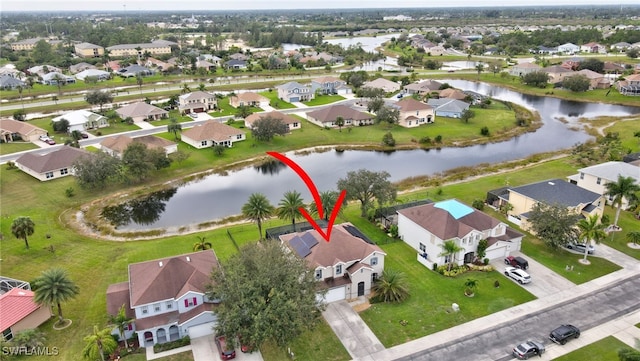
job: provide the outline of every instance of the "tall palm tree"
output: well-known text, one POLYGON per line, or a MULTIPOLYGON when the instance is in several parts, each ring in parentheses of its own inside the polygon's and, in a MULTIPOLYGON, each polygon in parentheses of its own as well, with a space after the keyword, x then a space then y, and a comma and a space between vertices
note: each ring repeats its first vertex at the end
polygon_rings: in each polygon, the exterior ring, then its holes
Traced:
MULTIPOLYGON (((339 196, 339 193, 335 191, 326 191, 320 193, 320 197, 322 205, 322 209, 324 218, 327 222, 329 218, 335 204, 339 196)), ((318 211, 316 203, 312 202, 309 207, 309 210, 311 214, 318 216, 318 211)), ((340 212, 343 210, 340 208, 340 212)))
POLYGON ((265 195, 260 193, 253 193, 249 198, 249 200, 243 205, 242 210, 242 214, 247 218, 257 223, 260 239, 263 239, 262 234, 262 222, 272 216, 275 210, 265 195))
POLYGON ((133 322, 133 318, 127 317, 124 303, 119 310, 117 315, 109 315, 109 324, 113 326, 118 328, 118 330, 120 337, 124 342, 125 348, 129 348, 125 333, 128 326, 133 322))
POLYGON ((82 339, 87 343, 83 351, 83 356, 88 359, 95 360, 99 356, 102 361, 105 361, 104 353, 111 354, 117 347, 117 343, 111 335, 111 329, 107 328, 101 330, 94 324, 93 333, 87 336, 82 339))
POLYGON ((33 221, 27 216, 21 216, 13 220, 11 227, 11 231, 13 235, 17 238, 23 239, 25 242, 26 248, 29 249, 28 236, 30 236, 34 233, 35 229, 35 225, 33 221))
POLYGON ((457 253, 465 249, 461 247, 452 239, 450 239, 439 245, 443 249, 439 256, 444 256, 449 258, 448 266, 448 270, 451 270, 456 253, 457 253))
POLYGON ((640 191, 640 185, 636 184, 634 178, 630 177, 626 177, 619 175, 616 182, 607 183, 605 186, 607 190, 606 195, 613 197, 612 205, 617 207, 616 214, 614 222, 614 226, 618 227, 618 222, 620 213, 622 206, 623 199, 631 199, 635 194, 635 193, 640 191))
POLYGON ((74 282, 69 279, 65 270, 58 268, 54 268, 44 271, 34 282, 34 301, 38 304, 50 306, 57 305, 59 322, 62 323, 64 321, 62 313, 61 304, 75 297, 79 292, 79 288, 74 282))
POLYGON ((604 230, 604 226, 599 220, 597 215, 593 215, 585 219, 581 219, 577 224, 579 231, 579 239, 584 240, 585 246, 584 256, 584 260, 587 260, 588 252, 591 241, 593 241, 597 244, 607 236, 604 230))
POLYGON ((206 242, 206 237, 202 236, 197 236, 197 237, 199 241, 193 244, 193 251, 198 251, 210 249, 212 248, 212 244, 210 242, 206 242))
POLYGON ((167 126, 167 131, 173 133, 174 135, 175 140, 178 140, 177 133, 181 132, 182 128, 181 124, 178 122, 177 118, 171 116, 170 121, 170 122, 167 126))
POLYGON ((302 215, 299 209, 302 208, 306 209, 306 206, 303 201, 301 194, 294 190, 292 191, 288 191, 284 193, 284 198, 280 200, 277 209, 275 210, 276 214, 280 219, 284 220, 291 219, 294 233, 295 231, 295 225, 296 219, 302 218, 302 215))
POLYGON ((372 287, 375 297, 384 302, 401 302, 407 299, 409 295, 409 291, 406 280, 403 273, 390 269, 385 269, 383 272, 381 277, 376 281, 372 287))

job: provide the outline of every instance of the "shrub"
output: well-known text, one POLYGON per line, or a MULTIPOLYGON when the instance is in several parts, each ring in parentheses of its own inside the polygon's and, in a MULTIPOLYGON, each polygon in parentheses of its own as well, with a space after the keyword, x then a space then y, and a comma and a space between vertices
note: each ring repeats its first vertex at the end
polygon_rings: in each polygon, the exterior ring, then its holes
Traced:
POLYGON ((490 260, 488 259, 490 258, 484 258, 483 262, 485 266, 486 265, 489 265, 490 260))
POLYGON ((419 143, 422 144, 431 144, 432 142, 431 138, 427 136, 420 138, 419 143))
POLYGON ((482 127, 480 132, 482 136, 488 136, 490 135, 490 131, 489 131, 488 127, 484 126, 485 127, 482 127))
POLYGON ((7 164, 7 165, 6 169, 9 170, 15 169, 17 168, 15 164, 16 163, 12 161, 8 161, 7 164))
POLYGON ((440 135, 438 135, 435 137, 435 141, 436 143, 440 143, 442 142, 442 138, 444 138, 440 135))
POLYGON ((154 347, 154 352, 156 353, 165 351, 181 347, 186 346, 190 344, 190 340, 189 336, 186 336, 182 338, 177 340, 164 343, 160 344, 155 344, 154 347))
POLYGON ((472 207, 478 210, 482 211, 484 208, 484 201, 480 199, 475 199, 472 203, 472 207))
POLYGON ((392 224, 389 229, 389 234, 390 232, 391 237, 396 238, 397 238, 399 234, 398 231, 398 227, 396 224, 392 224))
POLYGON ((74 196, 74 189, 71 187, 65 189, 65 193, 66 197, 70 198, 74 196))
POLYGON ((383 144, 387 146, 394 147, 396 143, 396 142, 391 132, 387 132, 383 137, 382 140, 383 144))

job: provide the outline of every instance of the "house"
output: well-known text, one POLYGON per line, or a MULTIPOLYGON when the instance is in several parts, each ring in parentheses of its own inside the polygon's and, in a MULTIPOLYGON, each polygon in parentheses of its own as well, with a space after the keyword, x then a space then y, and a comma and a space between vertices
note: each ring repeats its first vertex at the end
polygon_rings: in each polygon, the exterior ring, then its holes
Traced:
POLYGON ((423 95, 438 91, 442 85, 442 83, 436 81, 430 80, 427 80, 419 82, 409 84, 403 87, 403 92, 407 94, 416 94, 423 95))
POLYGON ((176 340, 186 336, 193 338, 212 334, 217 318, 214 312, 215 302, 206 296, 206 288, 210 281, 210 273, 220 265, 213 250, 208 250, 137 263, 128 264, 128 281, 112 284, 108 288, 106 293, 107 313, 115 316, 123 305, 128 314, 134 318, 131 330, 127 330, 129 337, 135 330, 140 345, 148 346, 176 340))
POLYGON ((237 108, 241 106, 250 106, 262 108, 268 106, 270 102, 269 98, 263 96, 254 92, 244 92, 230 97, 230 101, 229 102, 231 106, 237 108))
POLYGON ((640 74, 633 74, 625 77, 625 79, 620 81, 616 82, 616 86, 619 92, 624 95, 640 96, 640 74))
POLYGON ((42 40, 49 44, 53 47, 57 47, 62 41, 57 39, 43 38, 38 37, 34 38, 31 38, 18 41, 10 44, 12 50, 17 51, 25 50, 26 51, 30 51, 34 49, 38 42, 42 40))
POLYGON ((224 63, 224 67, 229 70, 242 70, 247 68, 247 62, 244 60, 240 60, 232 59, 224 63))
POLYGON ((628 49, 632 47, 632 46, 630 43, 626 42, 619 42, 610 45, 610 49, 614 51, 624 52, 628 49))
POLYGON ((348 87, 346 82, 338 78, 330 76, 326 76, 311 80, 311 91, 315 93, 328 94, 350 94, 352 91, 350 87, 348 87))
POLYGON ((27 84, 23 81, 11 76, 7 75, 3 75, 1 76, 0 77, 0 89, 3 90, 13 90, 18 88, 22 88, 23 89, 27 87, 27 84))
POLYGON ((589 69, 583 69, 575 73, 580 74, 588 78, 590 83, 590 89, 608 89, 611 85, 611 81, 602 74, 596 72, 589 69))
POLYGON ((366 238, 357 228, 350 223, 334 225, 331 235, 331 241, 328 242, 314 230, 279 235, 280 242, 290 251, 297 256, 305 260, 309 268, 313 270, 316 279, 321 285, 320 287, 327 290, 324 299, 326 303, 369 295, 373 283, 383 272, 386 253, 379 247, 366 238))
POLYGON ((149 56, 144 64, 147 68, 153 68, 158 70, 164 72, 168 70, 173 67, 173 65, 167 62, 161 61, 161 60, 150 57, 149 56))
POLYGON ((564 60, 560 66, 567 69, 572 70, 577 70, 580 66, 581 63, 585 61, 585 58, 581 57, 572 57, 572 58, 564 60))
POLYGON ((417 260, 432 270, 433 264, 441 265, 451 262, 460 265, 473 262, 476 258, 478 245, 481 240, 486 240, 488 245, 485 256, 491 260, 503 258, 521 249, 522 234, 509 227, 506 223, 492 217, 455 199, 451 199, 439 202, 424 204, 408 208, 401 209, 397 211, 398 236, 418 253, 417 260), (452 239, 462 249, 459 253, 448 256, 441 255, 444 242, 452 239))
MULTIPOLYGON (((616 183, 619 176, 626 177, 630 177, 635 180, 635 184, 640 185, 640 167, 628 163, 615 161, 611 161, 605 163, 599 164, 577 170, 579 173, 568 177, 569 182, 575 184, 580 187, 596 193, 605 196, 607 203, 611 204, 613 197, 604 194, 607 192, 606 184, 610 183, 616 183)), ((626 208, 630 202, 626 198, 622 200, 622 207, 626 208)))
POLYGON ((590 53, 599 53, 603 54, 607 52, 607 50, 606 46, 598 43, 593 42, 589 42, 580 46, 580 50, 581 52, 590 53))
POLYGON ((203 68, 207 70, 212 72, 216 70, 217 67, 216 64, 210 62, 206 60, 197 60, 195 64, 196 68, 203 68))
POLYGON ((88 78, 92 78, 97 80, 98 81, 102 81, 107 80, 112 76, 109 72, 101 70, 95 69, 87 69, 80 72, 75 75, 76 79, 84 81, 88 78))
POLYGON ((154 71, 146 67, 135 64, 133 64, 123 68, 122 68, 118 70, 118 74, 119 76, 128 78, 129 77, 146 76, 153 75, 154 71))
POLYGON ((117 109, 116 108, 116 112, 121 119, 125 119, 131 117, 134 122, 146 121, 150 121, 162 119, 168 117, 168 111, 146 103, 144 102, 137 102, 135 103, 129 104, 117 109))
POLYGON ((210 120, 200 125, 195 126, 182 132, 181 139, 184 142, 198 149, 200 149, 217 145, 223 145, 228 147, 232 147, 233 143, 247 139, 246 138, 245 132, 228 125, 220 123, 214 120, 210 120))
POLYGON ((362 88, 381 89, 386 93, 394 93, 399 91, 401 87, 399 83, 388 80, 384 78, 378 78, 371 81, 365 82, 362 86, 362 88))
POLYGON ((65 75, 59 72, 49 72, 41 77, 41 83, 45 85, 53 85, 75 83, 76 79, 73 77, 65 75))
POLYGON ((311 86, 306 86, 294 81, 276 86, 278 93, 278 98, 284 101, 292 103, 293 102, 301 102, 308 101, 314 98, 314 94, 311 90, 311 86))
POLYGON ((301 128, 301 121, 297 118, 287 114, 277 111, 270 111, 272 112, 260 113, 254 113, 246 117, 244 121, 245 125, 248 129, 252 129, 254 123, 258 120, 263 118, 270 117, 276 119, 281 119, 288 127, 290 131, 301 128))
POLYGON ((330 127, 334 128, 338 126, 334 123, 339 116, 344 120, 343 126, 353 126, 370 125, 374 123, 374 116, 370 114, 356 110, 346 105, 334 105, 306 113, 307 118, 310 122, 322 127, 330 127))
POLYGON ((467 98, 467 94, 464 92, 458 89, 450 88, 440 90, 438 96, 441 98, 447 98, 452 99, 463 100, 467 98))
POLYGON ((74 49, 76 55, 83 58, 91 58, 102 57, 104 54, 104 48, 101 46, 85 42, 81 43, 75 44, 74 49))
POLYGON ((566 43, 557 47, 558 52, 561 53, 568 54, 572 55, 577 53, 581 50, 579 46, 572 43, 566 43))
POLYGON ((147 53, 154 56, 156 55, 171 54, 171 50, 172 46, 178 46, 178 44, 174 42, 163 40, 157 40, 150 43, 128 44, 123 44, 112 46, 106 48, 111 57, 119 57, 138 56, 136 57, 141 58, 147 53))
POLYGON ((63 119, 67 120, 69 124, 68 133, 75 131, 83 132, 87 130, 107 127, 110 125, 107 117, 85 110, 76 110, 51 119, 53 123, 57 123, 63 119))
POLYGON ((419 126, 425 124, 433 123, 435 119, 435 115, 434 108, 430 105, 411 98, 406 98, 397 102, 395 106, 399 109, 400 113, 398 124, 401 126, 409 128, 419 126))
POLYGON ((11 289, 0 295, 0 310, 3 310, 0 314, 0 328, 3 340, 10 341, 18 333, 25 330, 35 329, 50 319, 52 315, 49 307, 38 304, 34 302, 34 291, 17 287, 11 289))
POLYGON ((198 113, 210 111, 215 109, 217 105, 217 100, 214 94, 203 91, 197 91, 181 95, 178 98, 178 108, 181 113, 198 113))
POLYGON ((27 69, 26 73, 32 75, 36 75, 40 77, 44 76, 48 73, 53 72, 62 73, 62 69, 56 67, 51 65, 38 65, 27 69))
POLYGON ((92 69, 98 69, 94 65, 84 62, 80 62, 69 67, 69 72, 72 74, 77 74, 85 70, 92 69))
MULTIPOLYGON (((526 231, 529 227, 526 217, 536 203, 543 203, 551 205, 558 204, 568 208, 569 212, 587 217, 595 215, 599 217, 603 214, 605 204, 605 200, 602 195, 597 193, 560 179, 552 179, 534 183, 518 187, 508 187, 496 198, 487 197, 487 203, 494 207, 499 208, 507 203, 511 205, 511 210, 508 212, 509 220, 519 225, 526 231)), ((496 191, 492 191, 488 194, 496 194, 496 191)))
POLYGON ((464 112, 469 109, 469 104, 463 101, 455 99, 444 98, 434 99, 427 99, 427 104, 433 107, 435 112, 435 116, 440 116, 454 118, 461 118, 464 112))
POLYGON ((177 152, 177 143, 173 142, 169 140, 151 135, 149 135, 132 138, 126 135, 120 135, 112 137, 108 137, 100 143, 101 149, 112 156, 119 158, 122 158, 123 155, 128 146, 134 142, 142 143, 149 149, 162 149, 166 155, 177 152))
POLYGON ((47 135, 47 131, 41 128, 35 126, 29 123, 10 119, 0 119, 0 135, 3 142, 12 142, 21 140, 27 142, 33 142, 39 140, 39 136, 47 135))
POLYGON ((540 66, 534 63, 524 62, 526 63, 520 63, 513 66, 509 69, 509 74, 513 76, 522 76, 541 70, 540 66))
POLYGON ((558 65, 546 67, 541 70, 548 74, 549 78, 549 82, 554 84, 559 83, 563 81, 565 77, 570 76, 575 74, 574 71, 558 65))
POLYGON ((90 157, 91 153, 83 149, 75 148, 64 144, 61 148, 45 154, 29 153, 25 153, 15 160, 15 164, 17 168, 41 181, 47 181, 74 174, 73 164, 79 159, 83 157, 90 157))

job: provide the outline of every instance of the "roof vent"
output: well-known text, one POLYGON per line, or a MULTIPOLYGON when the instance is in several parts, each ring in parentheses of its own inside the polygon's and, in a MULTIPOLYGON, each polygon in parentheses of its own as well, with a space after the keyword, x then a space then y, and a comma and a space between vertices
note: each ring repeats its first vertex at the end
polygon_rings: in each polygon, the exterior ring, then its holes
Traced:
POLYGON ((187 262, 190 262, 191 260, 189 256, 186 257, 187 262))
POLYGON ((159 261, 158 265, 159 263, 159 267, 162 267, 163 266, 163 262, 161 261, 159 261))
POLYGON ((549 181, 548 184, 552 186, 556 185, 555 184, 554 182, 549 181))

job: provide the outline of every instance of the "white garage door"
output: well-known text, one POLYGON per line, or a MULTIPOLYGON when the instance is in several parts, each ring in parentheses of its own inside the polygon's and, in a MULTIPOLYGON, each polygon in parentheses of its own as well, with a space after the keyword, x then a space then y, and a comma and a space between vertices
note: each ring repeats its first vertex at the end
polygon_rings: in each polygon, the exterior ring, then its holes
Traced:
POLYGON ((326 294, 325 295, 325 302, 329 303, 341 300, 344 300, 346 297, 346 291, 344 286, 336 288, 335 288, 328 290, 326 294))
POLYGON ((194 326, 193 326, 189 328, 189 336, 191 339, 204 336, 210 335, 214 333, 213 328, 215 324, 215 323, 211 322, 203 324, 194 326))
POLYGON ((491 247, 486 250, 486 257, 490 259, 490 260, 499 259, 506 257, 507 253, 507 249, 506 245, 504 246, 495 248, 491 247))

